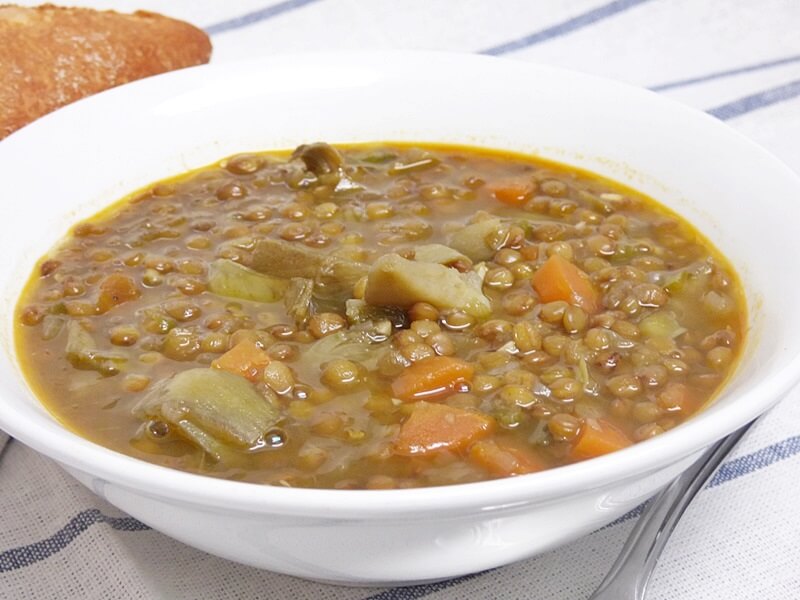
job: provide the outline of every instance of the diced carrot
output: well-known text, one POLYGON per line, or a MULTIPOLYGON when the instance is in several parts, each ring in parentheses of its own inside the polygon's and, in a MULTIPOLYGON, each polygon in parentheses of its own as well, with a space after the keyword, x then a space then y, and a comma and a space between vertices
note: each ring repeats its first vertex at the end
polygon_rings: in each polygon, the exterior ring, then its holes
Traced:
POLYGON ((508 205, 518 207, 523 205, 532 196, 534 191, 532 186, 524 183, 509 183, 498 186, 492 188, 493 194, 498 201, 508 205))
POLYGON ((626 434, 610 423, 601 419, 586 419, 581 428, 579 436, 570 453, 571 459, 582 460, 599 456, 624 448, 633 443, 626 434))
POLYGON ((469 456, 472 461, 485 469, 494 476, 505 477, 535 472, 545 469, 546 465, 533 449, 509 445, 491 440, 482 440, 473 444, 469 451, 469 456))
POLYGON ((139 297, 140 292, 135 282, 131 277, 123 275, 119 273, 113 273, 104 278, 100 285, 100 292, 97 304, 98 311, 103 314, 116 306, 139 297))
POLYGON ((270 361, 269 355, 254 342, 250 340, 243 340, 226 352, 212 362, 212 367, 228 371, 235 374, 240 375, 254 382, 259 380, 263 375, 263 370, 270 361))
POLYGON ((663 388, 657 396, 658 405, 668 412, 679 412, 684 415, 694 413, 699 407, 699 403, 698 399, 691 389, 687 385, 677 382, 670 382, 663 388))
POLYGON ((475 369, 471 364, 456 358, 444 356, 433 356, 419 361, 406 368, 392 383, 392 392, 394 396, 404 401, 439 399, 451 394, 454 390, 456 384, 463 381, 471 381, 475 369))
POLYGON ((485 415, 441 404, 420 401, 414 404, 411 414, 402 425, 394 444, 394 450, 396 454, 408 456, 417 455, 448 449, 458 451, 463 450, 472 442, 491 433, 494 427, 494 420, 485 415))
POLYGON ((600 308, 600 300, 599 295, 586 273, 569 261, 559 255, 554 254, 535 272, 532 278, 532 283, 534 288, 543 302, 562 300, 579 307, 591 314, 597 312, 600 308))

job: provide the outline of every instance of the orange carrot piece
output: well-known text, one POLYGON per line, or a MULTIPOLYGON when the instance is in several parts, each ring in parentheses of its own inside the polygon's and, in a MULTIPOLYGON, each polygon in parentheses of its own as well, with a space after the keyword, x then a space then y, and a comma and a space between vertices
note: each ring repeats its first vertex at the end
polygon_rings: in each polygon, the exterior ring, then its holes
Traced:
POLYGON ((228 371, 235 374, 240 375, 254 382, 259 380, 263 375, 263 370, 270 361, 269 355, 254 342, 249 340, 243 340, 211 363, 212 367, 228 371))
POLYGON ((610 423, 601 419, 586 419, 583 424, 578 438, 573 447, 570 454, 571 458, 578 460, 582 460, 599 456, 625 448, 633 443, 626 434, 610 423))
POLYGON ((474 373, 474 368, 471 364, 456 358, 444 356, 434 356, 419 361, 406 368, 392 383, 392 392, 394 396, 404 401, 440 399, 452 393, 456 384, 463 381, 471 381, 474 373))
POLYGON ((591 314, 597 312, 600 308, 600 297, 586 273, 560 255, 554 254, 532 275, 532 283, 542 302, 549 302, 562 300, 579 307, 591 314))
POLYGON ((394 453, 405 456, 420 455, 446 449, 458 451, 463 450, 472 442, 491 433, 494 427, 494 420, 485 415, 445 405, 421 401, 414 404, 410 417, 402 424, 394 445, 394 453))
POLYGON ((508 205, 517 207, 522 206, 526 201, 532 197, 534 191, 532 186, 522 183, 508 183, 493 188, 493 194, 496 199, 501 202, 508 205))
POLYGON ((100 292, 97 304, 98 311, 103 314, 116 306, 139 297, 140 292, 135 282, 131 277, 123 275, 119 273, 113 273, 104 278, 100 285, 100 292))
POLYGON ((532 449, 502 444, 492 440, 481 440, 473 444, 469 451, 470 459, 493 475, 500 477, 505 477, 535 472, 547 468, 543 461, 532 449))

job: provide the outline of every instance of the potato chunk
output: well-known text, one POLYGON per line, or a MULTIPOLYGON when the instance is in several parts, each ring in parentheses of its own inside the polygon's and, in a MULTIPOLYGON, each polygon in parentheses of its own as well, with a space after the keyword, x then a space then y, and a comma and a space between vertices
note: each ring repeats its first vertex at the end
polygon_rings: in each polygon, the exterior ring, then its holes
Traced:
POLYGON ((475 317, 482 318, 491 314, 491 304, 479 287, 471 283, 469 278, 455 270, 439 264, 409 261, 396 254, 387 254, 378 259, 369 271, 364 299, 369 304, 376 306, 392 306, 409 307, 418 302, 426 302, 440 309, 460 309, 475 317))
POLYGON ((447 266, 452 266, 457 263, 471 265, 471 260, 463 254, 446 245, 433 243, 417 246, 414 250, 414 260, 418 262, 436 263, 447 266))
POLYGON ((492 258, 499 248, 495 247, 497 235, 503 226, 503 222, 496 218, 482 221, 469 225, 453 233, 449 241, 448 246, 467 256, 475 262, 486 261, 492 258))

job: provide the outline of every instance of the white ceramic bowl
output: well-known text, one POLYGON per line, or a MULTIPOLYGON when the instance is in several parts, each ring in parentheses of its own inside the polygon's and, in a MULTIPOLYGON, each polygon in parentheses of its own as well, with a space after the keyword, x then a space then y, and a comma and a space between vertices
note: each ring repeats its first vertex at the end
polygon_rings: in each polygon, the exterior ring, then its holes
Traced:
POLYGON ((138 82, 85 100, 44 118, 0 142, 4 210, 0 231, 3 354, 0 363, 0 426, 26 444, 51 457, 99 495, 154 528, 198 548, 243 563, 303 577, 350 584, 410 583, 468 573, 523 559, 590 532, 630 510, 687 466, 699 450, 761 413, 787 393, 800 374, 800 280, 786 271, 800 254, 800 236, 796 234, 800 180, 776 159, 713 118, 643 90, 598 78, 502 59, 429 52, 285 56, 238 64, 201 67, 138 82), (517 150, 580 166, 630 185, 670 205, 698 226, 736 265, 748 292, 750 336, 737 374, 713 406, 684 425, 647 442, 604 457, 532 475, 452 487, 382 491, 308 490, 261 486, 182 473, 129 458, 83 440, 61 427, 39 404, 21 377, 12 343, 12 310, 33 263, 75 222, 140 186, 241 151, 286 148, 318 139, 333 142, 396 140, 451 142, 517 150))

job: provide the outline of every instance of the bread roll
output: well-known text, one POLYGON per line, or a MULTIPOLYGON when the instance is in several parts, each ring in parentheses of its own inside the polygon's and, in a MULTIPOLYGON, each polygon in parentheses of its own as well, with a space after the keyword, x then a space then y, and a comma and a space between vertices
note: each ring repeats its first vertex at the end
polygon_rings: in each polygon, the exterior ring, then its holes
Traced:
POLYGON ((0 4, 0 139, 39 117, 78 99, 121 84, 155 74, 208 62, 211 51, 210 39, 203 31, 187 23, 152 13, 139 11, 131 15, 80 8, 65 8, 48 5, 31 8, 0 4))

